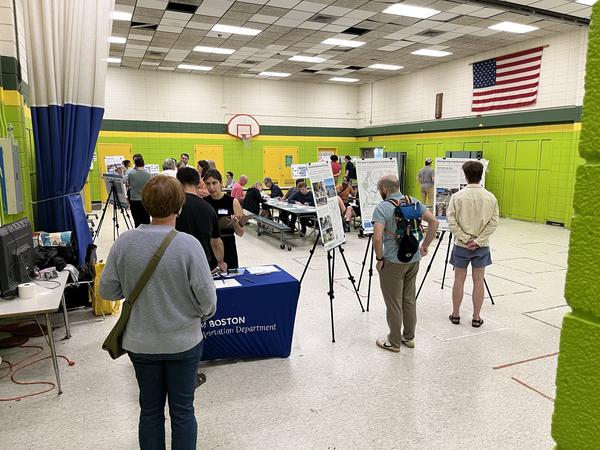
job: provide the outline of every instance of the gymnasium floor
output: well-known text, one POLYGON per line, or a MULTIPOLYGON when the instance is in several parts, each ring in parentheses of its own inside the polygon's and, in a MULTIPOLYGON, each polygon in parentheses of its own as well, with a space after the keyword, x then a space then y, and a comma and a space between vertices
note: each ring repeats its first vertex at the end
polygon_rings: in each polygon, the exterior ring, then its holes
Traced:
MULTIPOLYGON (((563 298, 569 234, 565 229, 503 219, 492 241, 494 263, 486 277, 497 305, 484 304, 484 325, 479 331, 470 327, 470 296, 466 296, 460 327, 452 325, 447 318, 450 311, 450 289, 440 290, 446 242, 441 248, 418 302, 419 319, 415 350, 403 347, 399 355, 376 348, 375 339, 386 334, 385 307, 375 278, 370 313, 361 313, 344 271, 337 271, 335 315, 337 343, 331 344, 325 255, 320 249, 316 254, 304 283, 298 308, 291 358, 228 362, 205 366, 208 381, 197 391, 196 402, 199 431, 199 448, 242 449, 392 449, 481 449, 547 449, 553 446, 550 430, 561 319, 568 309, 563 298)), ((113 363, 99 346, 116 319, 97 320, 86 310, 71 313, 73 339, 57 343, 58 352, 77 362, 72 368, 61 362, 64 395, 57 397, 55 392, 17 402, 0 402, 0 446, 4 449, 137 449, 137 387, 129 359, 124 357, 113 363)), ((257 238, 254 227, 238 243, 241 264, 277 263, 299 278, 308 255, 309 241, 291 251, 281 251, 275 239, 257 238)), ((358 276, 366 242, 351 232, 345 251, 353 273, 358 276)), ((48 362, 25 370, 22 378, 53 381, 52 364, 48 362)), ((16 386, 6 379, 0 381, 0 396, 22 395, 38 387, 16 386)), ((108 220, 101 235, 100 256, 107 254, 113 235, 108 220)), ((24 349, 1 351, 8 361, 24 357, 24 349)), ((60 339, 65 330, 58 328, 54 334, 60 339)), ((419 281, 428 262, 423 260, 419 281)))

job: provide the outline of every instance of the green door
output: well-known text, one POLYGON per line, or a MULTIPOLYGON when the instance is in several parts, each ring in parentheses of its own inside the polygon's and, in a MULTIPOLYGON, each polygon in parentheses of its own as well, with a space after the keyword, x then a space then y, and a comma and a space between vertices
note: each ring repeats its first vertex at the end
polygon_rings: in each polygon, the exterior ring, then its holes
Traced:
POLYGON ((534 221, 536 214, 536 204, 538 188, 538 184, 540 157, 540 141, 537 140, 533 141, 517 141, 516 146, 514 172, 511 218, 529 221, 534 221))

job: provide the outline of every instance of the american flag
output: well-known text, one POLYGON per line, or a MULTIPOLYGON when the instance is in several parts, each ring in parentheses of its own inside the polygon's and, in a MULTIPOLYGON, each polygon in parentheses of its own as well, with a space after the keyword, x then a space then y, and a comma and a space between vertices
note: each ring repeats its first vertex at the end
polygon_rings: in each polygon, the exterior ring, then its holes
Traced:
POLYGON ((543 46, 522 51, 474 63, 473 68, 473 93, 472 112, 480 112, 521 107, 536 103, 539 84, 543 46))

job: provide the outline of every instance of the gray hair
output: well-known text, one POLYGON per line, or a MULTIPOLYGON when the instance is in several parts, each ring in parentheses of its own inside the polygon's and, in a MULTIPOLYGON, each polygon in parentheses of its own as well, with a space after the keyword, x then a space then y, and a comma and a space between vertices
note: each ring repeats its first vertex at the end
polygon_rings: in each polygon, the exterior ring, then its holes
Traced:
POLYGON ((162 167, 163 170, 169 170, 167 169, 174 170, 176 169, 176 164, 173 160, 172 158, 168 158, 164 160, 162 167))
POLYGON ((400 185, 398 177, 394 175, 388 175, 381 178, 378 183, 378 189, 384 188, 391 193, 398 192, 400 189, 400 185))

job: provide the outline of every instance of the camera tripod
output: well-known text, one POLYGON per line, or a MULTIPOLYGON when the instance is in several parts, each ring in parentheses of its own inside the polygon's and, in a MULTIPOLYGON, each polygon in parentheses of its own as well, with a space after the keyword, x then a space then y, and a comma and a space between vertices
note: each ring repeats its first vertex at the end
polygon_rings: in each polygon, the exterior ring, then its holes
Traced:
POLYGON ((106 213, 109 204, 112 202, 113 206, 113 212, 112 216, 113 226, 113 240, 114 242, 119 235, 119 226, 120 228, 118 213, 120 211, 128 230, 134 228, 131 216, 129 214, 128 205, 123 203, 119 200, 116 187, 113 181, 109 179, 109 183, 111 187, 99 221, 98 226, 94 234, 92 242, 94 243, 100 232, 106 213))

